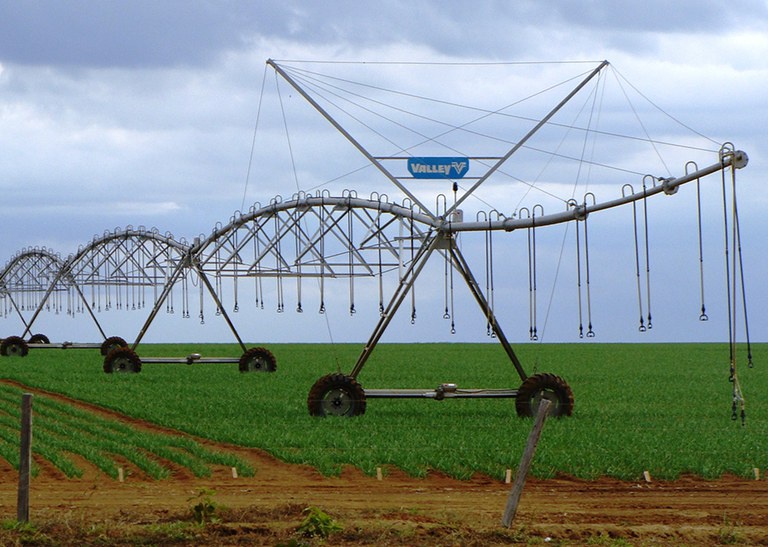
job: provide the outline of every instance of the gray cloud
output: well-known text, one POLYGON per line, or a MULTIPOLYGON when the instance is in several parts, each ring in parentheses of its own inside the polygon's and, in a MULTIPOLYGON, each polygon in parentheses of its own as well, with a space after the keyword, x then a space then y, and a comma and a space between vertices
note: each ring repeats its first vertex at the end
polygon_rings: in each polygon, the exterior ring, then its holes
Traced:
MULTIPOLYGON (((766 109, 763 90, 768 80, 764 1, 743 3, 738 10, 713 2, 562 2, 556 1, 476 2, 382 1, 375 5, 358 1, 319 2, 53 1, 0 3, 0 168, 0 228, 0 265, 22 246, 49 245, 66 255, 96 233, 126 224, 152 226, 189 238, 227 220, 241 206, 263 74, 267 80, 254 165, 247 191, 246 209, 256 199, 266 204, 275 193, 286 194, 315 186, 367 163, 293 91, 281 81, 282 105, 276 96, 274 74, 263 66, 266 57, 341 60, 497 61, 610 58, 628 79, 683 121, 717 139, 728 139, 749 152, 753 162, 743 175, 747 196, 743 218, 752 220, 743 237, 766 231, 753 212, 764 205, 759 181, 764 155, 766 109), (295 159, 288 156, 281 109, 284 105, 295 159)), ((438 81, 410 76, 393 66, 376 74, 379 82, 393 86, 418 83, 424 92, 470 103, 486 101, 499 105, 521 95, 523 79, 472 76, 436 87, 438 81)), ((341 179, 336 186, 357 189, 361 195, 394 188, 371 168, 341 179)), ((657 173, 656 155, 611 148, 610 162, 625 165, 634 160, 657 173)), ((520 153, 509 170, 533 178, 541 168, 537 154, 520 153)), ((514 184, 505 179, 484 186, 486 203, 503 204, 514 184)), ((606 102, 605 126, 617 131, 636 118, 630 109, 616 115, 616 104, 606 102)), ((673 242, 665 235, 654 263, 663 265, 673 242)), ((563 193, 573 185, 571 179, 541 181, 563 193)), ((674 282, 664 289, 671 304, 676 298, 674 282)), ((753 257, 753 271, 764 272, 764 260, 753 257)), ((526 297, 523 285, 511 287, 526 297)), ((507 238, 519 245, 519 233, 507 238)), ((683 165, 675 156, 674 172, 683 165)), ((354 67, 345 72, 354 79, 354 67)))
POLYGON ((260 3, 258 9, 242 9, 256 4, 240 2, 191 2, 175 0, 164 1, 140 0, 130 2, 77 0, 66 2, 50 0, 35 2, 4 2, 0 11, 0 59, 6 62, 35 65, 51 65, 68 67, 162 67, 181 65, 199 65, 211 62, 221 50, 242 47, 247 32, 258 32, 263 28, 269 28, 280 33, 279 18, 272 18, 273 12, 280 10, 279 3, 260 3))
POLYGON ((372 4, 356 1, 307 2, 270 0, 256 2, 238 1, 137 0, 132 2, 80 0, 67 1, 43 0, 34 2, 5 2, 0 5, 0 62, 78 68, 200 66, 217 62, 223 52, 251 47, 261 37, 280 37, 312 44, 360 48, 396 42, 427 46, 437 53, 462 57, 479 56, 496 59, 537 55, 553 37, 565 30, 607 37, 617 49, 635 50, 652 46, 647 40, 655 33, 717 34, 741 27, 753 28, 765 25, 768 7, 760 0, 739 3, 739 9, 724 9, 721 2, 688 0, 672 2, 654 0, 645 2, 556 1, 476 2, 451 1, 439 2, 388 0, 372 4))

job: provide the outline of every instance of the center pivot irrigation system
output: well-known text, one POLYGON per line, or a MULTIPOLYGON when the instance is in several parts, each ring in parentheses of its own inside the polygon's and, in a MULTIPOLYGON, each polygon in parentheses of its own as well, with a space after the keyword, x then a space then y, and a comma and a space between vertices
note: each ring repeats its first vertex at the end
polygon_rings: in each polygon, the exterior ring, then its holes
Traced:
MULTIPOLYGON (((323 116, 335 128, 419 210, 418 216, 412 210, 396 212, 401 219, 417 219, 423 226, 417 240, 411 239, 413 255, 389 301, 381 307, 380 318, 349 375, 338 372, 321 377, 310 390, 308 400, 309 414, 316 416, 336 415, 351 416, 364 414, 368 398, 491 398, 516 398, 516 411, 521 416, 534 416, 542 397, 551 401, 550 414, 557 416, 572 415, 574 401, 572 391, 566 381, 555 375, 547 373, 528 375, 496 318, 493 308, 456 242, 459 234, 472 231, 514 231, 570 222, 586 221, 589 214, 622 205, 643 201, 656 194, 675 194, 681 185, 729 168, 734 171, 747 165, 747 155, 727 145, 721 149, 718 163, 702 169, 695 169, 678 178, 645 177, 641 192, 631 192, 631 186, 626 185, 622 197, 602 203, 594 203, 569 201, 566 212, 536 216, 536 207, 526 217, 493 219, 489 214, 483 221, 466 222, 459 207, 538 132, 573 98, 609 64, 604 60, 572 89, 561 101, 536 123, 503 154, 497 157, 414 157, 405 151, 401 156, 375 156, 349 132, 280 65, 271 60, 267 63, 323 116), (443 384, 434 390, 404 389, 363 389, 357 379, 382 336, 429 260, 437 250, 447 257, 451 267, 463 280, 481 309, 490 329, 503 348, 522 382, 518 389, 459 389, 455 384, 443 384), (472 178, 472 185, 450 205, 444 199, 442 211, 438 199, 436 211, 431 211, 404 182, 408 178, 432 178, 453 179, 454 193, 470 162, 482 161, 487 166, 484 173, 472 178), (408 176, 398 176, 384 164, 407 162, 408 176), (650 188, 645 182, 650 178, 650 188)), ((350 199, 346 207, 355 206, 350 199)))
MULTIPOLYGON (((550 415, 571 416, 575 399, 565 379, 550 373, 527 374, 496 316, 488 280, 492 257, 487 252, 485 289, 478 280, 458 243, 459 234, 525 231, 529 239, 529 277, 534 264, 536 228, 569 223, 582 224, 585 247, 587 218, 594 213, 630 203, 635 211, 635 252, 639 258, 636 208, 657 194, 674 195, 679 187, 716 173, 722 173, 724 205, 728 171, 733 179, 732 212, 734 247, 740 246, 735 193, 735 172, 748 164, 747 155, 728 144, 721 146, 716 162, 702 169, 690 160, 679 178, 644 175, 640 192, 625 183, 620 197, 600 203, 590 191, 581 202, 570 198, 563 211, 545 215, 541 206, 521 207, 511 217, 492 211, 466 221, 461 206, 512 158, 529 146, 529 141, 551 123, 554 116, 609 65, 606 60, 580 78, 576 86, 542 117, 530 121, 527 130, 501 153, 493 155, 414 156, 408 147, 393 155, 375 155, 349 131, 305 88, 314 76, 305 74, 304 84, 282 64, 270 60, 266 63, 368 160, 404 196, 399 205, 377 191, 366 199, 349 190, 335 197, 326 190, 295 193, 291 199, 274 198, 266 205, 257 204, 189 244, 154 230, 128 228, 105 233, 65 260, 45 249, 23 250, 0 273, 0 297, 6 316, 10 308, 22 319, 27 336, 42 309, 88 311, 105 342, 81 347, 101 347, 106 372, 139 372, 143 363, 237 362, 241 371, 275 371, 275 357, 264 347, 247 349, 224 302, 237 313, 247 283, 258 307, 264 308, 264 282, 275 282, 278 313, 286 310, 285 282, 295 283, 296 312, 304 312, 303 289, 309 278, 320 291, 318 313, 326 313, 326 281, 339 278, 348 279, 349 313, 355 314, 355 279, 378 279, 379 319, 349 373, 337 372, 320 377, 308 392, 308 410, 312 416, 356 416, 365 413, 367 398, 515 398, 519 416, 534 416, 543 397, 551 402, 550 415), (445 318, 452 319, 454 273, 465 283, 487 322, 487 331, 499 342, 522 383, 515 389, 466 389, 445 382, 434 389, 364 389, 357 379, 397 312, 410 296, 411 318, 415 319, 415 283, 433 256, 442 257, 451 281, 451 296, 446 298, 445 318), (207 292, 244 352, 240 358, 202 358, 198 353, 180 358, 139 358, 135 350, 159 312, 181 308, 181 316, 190 318, 194 291, 199 292, 199 320, 204 323, 204 296, 207 292), (151 309, 131 347, 120 337, 107 337, 93 312, 113 308, 151 309), (432 209, 409 182, 435 178, 452 183, 453 203, 439 193, 432 209), (398 272, 390 295, 383 281, 386 272, 398 272), (231 280, 230 290, 224 291, 223 280, 231 280), (175 287, 181 287, 181 297, 174 297, 175 287), (35 310, 29 321, 22 313, 35 310), (459 183, 470 185, 458 194, 459 183)), ((29 347, 80 347, 72 343, 52 344, 42 335, 32 335, 29 341, 15 335, 0 342, 2 355, 24 355, 29 347)), ((734 406, 741 397, 731 350, 731 375, 734 382, 734 406)), ((650 303, 644 319, 641 302, 640 329, 651 328, 650 303)), ((536 322, 531 320, 530 339, 537 339, 536 322)), ((731 273, 735 282, 740 265, 734 262, 731 273)), ((590 319, 585 336, 594 336, 590 319)), ((640 266, 638 257, 638 291, 640 295, 640 266)), ((434 145, 439 137, 425 139, 434 145)), ((702 301, 702 320, 707 317, 702 301)), ((736 333, 729 332, 732 344, 736 333)))

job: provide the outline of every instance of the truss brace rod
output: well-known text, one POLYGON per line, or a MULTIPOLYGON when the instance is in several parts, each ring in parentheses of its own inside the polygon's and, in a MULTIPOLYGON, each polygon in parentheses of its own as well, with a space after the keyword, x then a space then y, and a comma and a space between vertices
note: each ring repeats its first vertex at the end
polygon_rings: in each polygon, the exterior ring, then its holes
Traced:
POLYGON ((457 200, 445 213, 446 218, 467 198, 481 185, 536 133, 591 80, 606 66, 610 63, 605 60, 596 68, 556 106, 543 118, 525 135, 500 159, 481 177, 476 181, 474 185, 457 200))
POLYGON ((165 284, 163 289, 149 315, 140 330, 131 348, 135 351, 146 332, 164 304, 166 300, 185 268, 186 259, 182 258, 179 262, 176 268, 165 284))
POLYGON ((197 264, 193 264, 193 266, 197 272, 200 278, 204 283, 221 314, 225 320, 236 339, 244 354, 247 348, 237 331, 235 327, 214 289, 201 267, 197 264))
POLYGON ((25 319, 22 314, 18 305, 15 300, 12 296, 10 291, 6 293, 14 309, 24 325, 26 329, 24 335, 28 334, 30 332, 31 326, 25 319))
POLYGON ((507 354, 515 368, 520 378, 523 383, 528 377, 520 361, 498 323, 494 313, 483 293, 463 255, 458 248, 451 240, 450 251, 455 266, 464 279, 477 302, 480 306, 484 314, 490 322, 492 328, 503 348, 507 354))
POLYGON ((64 276, 65 264, 60 261, 56 260, 56 264, 59 269, 52 283, 51 283, 29 322, 26 321, 21 313, 20 309, 11 295, 10 290, 8 292, 8 296, 12 304, 23 323, 25 327, 25 330, 21 337, 31 333, 31 329, 37 317, 41 312, 47 300, 57 284, 61 279, 64 276))
POLYGON ((278 65, 272 59, 268 59, 267 64, 272 67, 279 74, 298 92, 338 131, 354 146, 381 172, 416 204, 425 212, 431 211, 425 205, 420 202, 416 196, 412 193, 373 156, 320 105, 294 80, 278 65))
POLYGON ((354 378, 359 374, 394 316, 397 310, 414 284, 429 258, 440 242, 443 236, 442 234, 436 234, 431 240, 427 239, 421 247, 403 276, 395 292, 379 320, 355 365, 350 375, 354 378))
POLYGON ((28 324, 26 328, 25 334, 31 334, 31 328, 37 318, 42 311, 45 304, 54 290, 57 284, 66 276, 75 289, 96 326, 105 341, 107 337, 86 298, 75 279, 73 275, 66 275, 74 262, 70 261, 61 265, 60 269, 53 281, 48 288, 45 294, 28 324))
POLYGON ((71 281, 75 289, 88 312, 90 316, 96 325, 100 333, 105 340, 107 339, 107 336, 96 317, 92 309, 85 296, 82 292, 79 286, 73 277, 72 277, 71 281))

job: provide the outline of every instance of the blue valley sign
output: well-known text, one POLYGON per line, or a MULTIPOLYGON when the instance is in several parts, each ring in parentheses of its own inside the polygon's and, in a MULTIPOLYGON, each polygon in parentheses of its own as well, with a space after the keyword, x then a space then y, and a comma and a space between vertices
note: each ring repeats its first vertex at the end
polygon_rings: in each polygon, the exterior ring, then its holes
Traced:
POLYGON ((412 157, 408 159, 408 170, 415 179, 452 179, 461 178, 465 175, 469 168, 469 158, 465 157, 412 157))

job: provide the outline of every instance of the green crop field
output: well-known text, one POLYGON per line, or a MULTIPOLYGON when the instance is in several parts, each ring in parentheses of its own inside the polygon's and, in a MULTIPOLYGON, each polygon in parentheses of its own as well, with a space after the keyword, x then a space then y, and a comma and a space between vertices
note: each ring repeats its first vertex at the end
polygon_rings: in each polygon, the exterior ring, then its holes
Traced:
MULTIPOLYGON (((120 459, 130 463, 152 478, 159 479, 169 477, 169 469, 163 461, 188 468, 198 477, 210 475, 210 464, 235 466, 242 475, 252 475, 254 471, 248 463, 229 454, 208 450, 187 436, 156 434, 144 432, 115 420, 104 419, 92 413, 40 395, 34 402, 34 452, 48 460, 70 478, 82 476, 82 470, 69 455, 75 454, 89 461, 107 475, 117 478, 120 459)), ((22 392, 19 388, 0 384, 0 455, 18 468, 19 452, 20 401, 22 392)), ((38 474, 33 461, 32 475, 38 474)))
MULTIPOLYGON (((428 399, 369 399, 366 414, 356 418, 313 418, 308 415, 306 399, 310 387, 320 376, 338 369, 348 373, 361 347, 354 345, 314 345, 294 344, 268 346, 278 359, 276 373, 239 373, 236 364, 145 364, 140 374, 104 374, 98 350, 33 350, 24 358, 0 357, 0 376, 29 386, 57 392, 197 436, 265 450, 286 461, 314 465, 326 474, 337 473, 343 465, 352 465, 373 474, 378 466, 394 466, 418 477, 434 469, 463 479, 479 472, 501 479, 506 468, 516 468, 532 422, 516 416, 513 399, 498 399, 433 401, 428 399)), ((574 390, 575 408, 573 417, 547 420, 531 473, 542 478, 563 474, 589 479, 605 475, 634 481, 647 469, 654 478, 672 479, 686 473, 712 479, 727 473, 750 477, 754 468, 768 468, 768 375, 764 358, 768 345, 753 345, 754 369, 746 366, 746 352, 739 348, 739 377, 746 403, 746 426, 731 418, 732 385, 728 380, 728 347, 723 344, 524 344, 516 348, 528 372, 551 372, 562 376, 574 390)), ((386 344, 379 347, 358 378, 364 388, 433 388, 446 381, 462 387, 518 387, 520 381, 499 346, 491 344, 386 344)), ((140 356, 183 356, 193 351, 208 356, 239 356, 239 349, 232 345, 146 345, 139 348, 140 356)), ((14 417, 10 400, 22 391, 2 390, 1 427, 8 429, 14 417)), ((109 427, 105 424, 74 423, 54 414, 47 417, 69 428, 109 427)), ((0 456, 13 462, 12 438, 6 434, 0 441, 0 456)), ((51 410, 36 400, 35 411, 51 410)), ((42 448, 55 453, 50 442, 42 448)))

